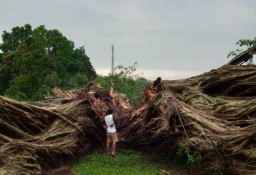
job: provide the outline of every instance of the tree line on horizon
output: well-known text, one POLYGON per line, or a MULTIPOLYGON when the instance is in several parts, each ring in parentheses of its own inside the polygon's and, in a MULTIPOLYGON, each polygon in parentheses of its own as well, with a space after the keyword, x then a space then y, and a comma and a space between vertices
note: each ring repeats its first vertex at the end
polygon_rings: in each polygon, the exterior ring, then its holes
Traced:
MULTIPOLYGON (((108 89, 112 80, 115 82, 115 91, 126 94, 130 99, 134 100, 134 103, 138 103, 142 96, 143 89, 151 82, 143 77, 143 76, 135 74, 137 63, 131 66, 126 67, 119 65, 115 67, 115 74, 106 76, 97 75, 97 74, 88 56, 86 55, 84 47, 75 48, 74 42, 66 38, 58 29, 47 30, 43 24, 33 29, 30 24, 26 24, 23 26, 17 26, 11 29, 11 32, 3 31, 2 38, 2 43, 0 43, 0 95, 9 97, 17 100, 28 101, 34 101, 43 100, 47 95, 51 95, 51 91, 54 87, 58 87, 64 90, 80 88, 85 87, 87 83, 94 81, 102 84, 103 89, 108 89)), ((252 39, 254 40, 246 39, 239 40, 236 44, 241 47, 254 48, 256 45, 256 38, 252 39)), ((237 50, 229 53, 228 57, 233 56, 237 56, 242 50, 237 49, 237 50)), ((255 49, 250 53, 249 64, 253 64, 253 56, 255 53, 255 49)))
POLYGON ((129 98, 140 98, 142 95, 142 89, 150 82, 143 77, 135 74, 136 70, 136 62, 133 66, 125 67, 121 65, 115 68, 117 74, 105 76, 97 75, 97 74, 88 56, 86 55, 84 47, 75 48, 74 42, 68 39, 59 31, 55 29, 51 30, 46 29, 44 25, 41 25, 33 29, 30 24, 26 24, 23 26, 18 26, 11 29, 11 32, 3 31, 2 38, 2 43, 0 43, 0 95, 23 101, 36 101, 43 100, 47 96, 51 95, 51 91, 54 87, 58 87, 64 90, 81 88, 86 86, 87 83, 94 81, 102 84, 103 88, 109 88, 110 84, 109 82, 113 80, 116 82, 115 91, 127 94, 129 98))

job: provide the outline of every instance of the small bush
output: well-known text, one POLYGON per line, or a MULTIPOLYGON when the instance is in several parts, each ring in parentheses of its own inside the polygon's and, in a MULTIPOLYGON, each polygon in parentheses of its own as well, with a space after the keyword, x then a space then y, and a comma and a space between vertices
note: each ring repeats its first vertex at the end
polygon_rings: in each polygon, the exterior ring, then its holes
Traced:
POLYGON ((190 166, 194 166, 198 165, 202 162, 202 158, 201 155, 193 154, 191 154, 191 152, 188 146, 184 144, 182 144, 178 150, 177 153, 177 155, 181 156, 185 155, 187 160, 186 164, 187 163, 190 166))

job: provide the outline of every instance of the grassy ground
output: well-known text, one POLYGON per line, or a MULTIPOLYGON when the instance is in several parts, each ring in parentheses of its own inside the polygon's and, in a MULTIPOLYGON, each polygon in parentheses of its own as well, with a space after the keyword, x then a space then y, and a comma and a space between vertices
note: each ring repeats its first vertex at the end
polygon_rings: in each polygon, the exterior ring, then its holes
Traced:
POLYGON ((104 154, 93 154, 88 156, 82 160, 72 166, 73 172, 77 175, 117 175, 115 174, 122 175, 171 175, 177 174, 181 175, 186 173, 179 170, 179 173, 174 173, 178 171, 172 169, 169 165, 170 161, 158 156, 143 155, 139 152, 129 150, 125 150, 127 151, 117 153, 116 157, 108 156, 104 154))

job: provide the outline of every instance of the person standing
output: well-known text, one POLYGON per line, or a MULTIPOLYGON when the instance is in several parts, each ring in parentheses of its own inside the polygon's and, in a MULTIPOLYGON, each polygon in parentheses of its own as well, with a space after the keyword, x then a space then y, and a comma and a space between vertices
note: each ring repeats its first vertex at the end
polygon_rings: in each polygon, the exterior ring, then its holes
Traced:
POLYGON ((115 125, 116 123, 116 118, 113 114, 113 109, 109 108, 107 111, 107 117, 106 115, 103 121, 103 125, 104 127, 107 131, 107 136, 106 147, 106 151, 107 155, 110 155, 115 156, 116 154, 116 144, 118 141, 117 133, 115 125), (112 142, 112 153, 111 150, 110 145, 112 142))

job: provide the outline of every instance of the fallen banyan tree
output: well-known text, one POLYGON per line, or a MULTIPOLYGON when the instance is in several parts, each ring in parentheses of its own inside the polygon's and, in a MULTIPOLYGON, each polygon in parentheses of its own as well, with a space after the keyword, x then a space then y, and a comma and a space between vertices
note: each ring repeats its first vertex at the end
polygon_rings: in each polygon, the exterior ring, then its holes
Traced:
POLYGON ((105 132, 102 125, 100 116, 105 116, 107 109, 111 107, 117 109, 118 114, 124 116, 130 107, 123 102, 121 96, 111 97, 109 93, 104 91, 97 93, 90 93, 89 90, 93 84, 89 84, 85 89, 66 92, 62 92, 59 88, 54 88, 55 97, 44 101, 32 103, 19 102, 5 97, 0 97, 0 174, 3 175, 16 175, 21 174, 23 175, 49 174, 47 170, 56 168, 60 166, 65 165, 89 153, 96 148, 103 145, 105 136, 105 132))
POLYGON ((134 111, 132 117, 126 119, 127 126, 123 135, 127 143, 129 143, 153 149, 155 152, 170 153, 175 154, 181 145, 185 145, 193 152, 195 156, 203 156, 202 166, 205 171, 212 172, 228 172, 232 174, 238 173, 242 174, 256 172, 256 87, 256 66, 235 66, 227 65, 218 69, 187 79, 171 81, 163 81, 161 84, 161 90, 150 98, 134 111))
POLYGON ((219 68, 191 78, 171 81, 167 80, 156 81, 144 89, 144 99, 139 106, 133 109, 117 94, 103 90, 91 91, 95 87, 93 82, 84 89, 66 92, 59 91, 55 89, 56 95, 48 100, 34 103, 20 102, 0 96, 0 174, 40 174, 48 169, 52 169, 64 164, 68 164, 104 144, 105 133, 100 121, 109 107, 114 108, 117 116, 119 116, 118 123, 119 136, 125 144, 145 148, 151 151, 175 156, 178 149, 184 144, 194 155, 199 155, 203 158, 201 168, 207 172, 226 172, 234 174, 251 174, 256 172, 256 65, 234 65, 230 63, 219 68))
POLYGON ((1 97, 0 101, 1 105, 0 116, 1 114, 1 129, 0 139, 1 143, 0 154, 1 165, 0 172, 1 175, 8 174, 41 174, 42 170, 58 166, 61 162, 73 159, 86 152, 94 145, 98 145, 101 141, 103 132, 99 126, 99 121, 96 117, 95 113, 90 106, 88 101, 84 101, 74 102, 68 105, 60 105, 59 107, 45 106, 38 107, 38 106, 18 102, 1 97))

